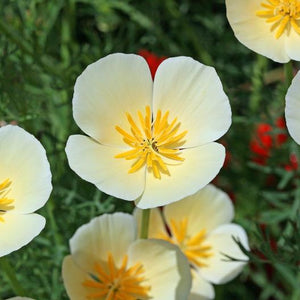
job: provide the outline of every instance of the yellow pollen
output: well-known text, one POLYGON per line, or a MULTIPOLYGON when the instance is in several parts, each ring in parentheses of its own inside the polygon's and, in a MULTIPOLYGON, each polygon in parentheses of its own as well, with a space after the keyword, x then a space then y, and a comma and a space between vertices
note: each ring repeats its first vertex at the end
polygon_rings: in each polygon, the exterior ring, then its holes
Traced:
POLYGON ((191 264, 191 265, 195 265, 199 267, 205 267, 209 265, 204 261, 213 255, 212 247, 206 243, 206 230, 204 229, 200 230, 198 233, 193 236, 189 236, 187 231, 188 225, 188 220, 185 216, 181 221, 177 222, 171 218, 171 223, 169 228, 171 236, 170 236, 165 233, 161 233, 155 238, 163 239, 168 241, 173 244, 178 245, 182 251, 186 256, 191 264))
POLYGON ((151 298, 149 296, 150 286, 142 285, 146 278, 143 277, 144 269, 142 264, 138 263, 129 268, 127 267, 128 259, 127 255, 124 256, 120 269, 116 267, 112 254, 108 252, 107 268, 97 263, 95 265, 95 273, 91 277, 92 279, 85 280, 82 284, 84 287, 88 288, 89 293, 86 297, 86 299, 94 299, 117 300, 146 300, 151 298))
POLYGON ((134 173, 144 166, 146 166, 149 171, 153 173, 154 177, 160 179, 162 173, 170 175, 167 165, 166 159, 179 163, 185 160, 181 155, 181 147, 185 142, 184 138, 188 131, 184 131, 178 134, 180 124, 175 117, 170 123, 168 122, 169 112, 168 110, 163 116, 161 110, 158 110, 155 120, 152 120, 152 115, 150 107, 146 105, 146 112, 145 117, 139 110, 138 113, 139 124, 135 122, 130 114, 126 112, 127 119, 131 127, 131 133, 127 132, 117 125, 115 128, 123 137, 123 141, 133 149, 121 153, 115 156, 115 158, 124 158, 127 160, 135 160, 135 161, 127 173, 134 173))
POLYGON ((300 35, 300 0, 267 0, 267 3, 262 2, 261 5, 264 9, 256 12, 256 15, 260 17, 265 18, 267 23, 272 23, 271 30, 272 31, 276 29, 275 35, 276 39, 280 38, 285 30, 287 35, 292 28, 300 35))
POLYGON ((4 218, 1 216, 3 215, 8 211, 13 209, 15 207, 12 205, 10 205, 14 202, 13 199, 9 199, 7 196, 10 190, 11 182, 8 178, 1 183, 0 184, 0 222, 4 222, 4 218))

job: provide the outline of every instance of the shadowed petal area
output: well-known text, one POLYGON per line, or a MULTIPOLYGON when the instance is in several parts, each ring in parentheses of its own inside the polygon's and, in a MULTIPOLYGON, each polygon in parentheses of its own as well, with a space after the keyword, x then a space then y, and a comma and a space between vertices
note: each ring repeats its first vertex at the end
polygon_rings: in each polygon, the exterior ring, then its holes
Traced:
POLYGON ((288 90, 286 97, 286 101, 285 114, 287 127, 290 134, 295 141, 299 144, 300 144, 300 72, 298 72, 296 76, 294 78, 291 85, 288 90))
POLYGON ((208 185, 192 195, 177 202, 168 205, 163 209, 167 224, 171 224, 171 220, 178 222, 182 221, 186 217, 188 221, 187 232, 188 235, 193 236, 197 234, 201 229, 205 229, 208 234, 222 224, 229 223, 232 221, 234 214, 233 204, 227 194, 212 185, 208 185))
POLYGON ((129 263, 134 264, 139 262, 143 265, 145 272, 144 274, 146 279, 145 283, 151 286, 150 295, 153 300, 169 299, 180 300, 187 300, 191 285, 191 279, 190 268, 184 255, 179 250, 179 248, 164 241, 160 240, 138 240, 131 245, 128 253, 129 257, 129 263))
POLYGON ((11 213, 6 213, 3 218, 5 222, 0 222, 1 235, 0 236, 0 257, 1 257, 10 253, 17 250, 26 245, 34 239, 41 231, 45 225, 45 218, 37 214, 19 215, 11 213))
POLYGON ((125 130, 129 130, 129 125, 125 115, 126 112, 136 114, 138 110, 144 111, 146 104, 151 106, 152 98, 152 88, 153 84, 149 68, 145 60, 141 57, 137 55, 116 53, 107 56, 88 66, 77 79, 74 89, 73 104, 73 113, 75 121, 84 132, 103 144, 124 146, 121 135, 116 131, 115 126, 118 125, 125 130))
POLYGON ((186 141, 183 146, 184 148, 202 145, 216 140, 225 134, 231 123, 231 109, 228 99, 223 90, 221 82, 214 68, 206 66, 188 57, 178 57, 174 58, 170 58, 162 62, 157 71, 155 76, 153 92, 153 102, 154 114, 159 109, 164 113, 169 110, 170 121, 178 116, 178 122, 181 122, 181 131, 187 130, 186 141))
POLYGON ((237 39, 248 48, 273 60, 277 62, 284 63, 290 60, 286 47, 286 39, 288 38, 284 33, 278 40, 275 36, 275 30, 271 31, 272 24, 266 22, 266 18, 263 18, 256 15, 256 12, 262 10, 261 3, 265 1, 259 0, 240 1, 232 0, 226 0, 227 17, 237 39))
POLYGON ((192 269, 192 286, 191 293, 188 299, 189 300, 206 300, 213 299, 215 298, 215 294, 213 286, 209 282, 205 281, 197 271, 192 269))
POLYGON ((127 251, 129 246, 136 238, 136 225, 135 220, 132 215, 121 213, 116 213, 112 215, 107 214, 93 219, 88 223, 82 226, 78 229, 70 240, 70 246, 73 259, 80 267, 88 272, 92 271, 96 262, 103 261, 107 261, 107 252, 111 253, 117 265, 121 264, 124 255, 127 251))
POLYGON ((27 132, 23 129, 17 126, 8 125, 0 128, 0 157, 2 158, 0 172, 0 184, 7 179, 11 181, 11 183, 7 197, 13 200, 14 212, 23 213, 30 213, 42 207, 48 199, 52 189, 50 167, 47 159, 45 150, 39 141, 32 135, 27 132))
POLYGON ((194 193, 209 183, 218 173, 223 164, 225 156, 225 149, 221 144, 215 143, 210 143, 202 146, 184 150, 182 156, 185 160, 181 164, 175 165, 167 165, 170 171, 170 175, 162 175, 161 179, 154 178, 151 173, 147 173, 145 190, 142 196, 137 201, 136 205, 140 208, 150 208, 168 204, 179 200, 194 193))
POLYGON ((134 173, 128 174, 128 170, 129 170, 133 162, 123 159, 117 159, 114 156, 125 150, 119 148, 104 146, 100 144, 88 137, 81 135, 74 135, 69 137, 66 147, 66 152, 71 169, 75 172, 82 178, 94 184, 97 188, 106 193, 125 200, 133 200, 139 197, 142 193, 144 189, 145 179, 145 169, 143 168, 134 173))
POLYGON ((65 288, 70 299, 75 300, 81 300, 86 299, 86 297, 88 293, 88 288, 84 287, 82 284, 88 277, 86 272, 84 271, 77 265, 75 263, 72 259, 71 255, 64 257, 62 268, 62 275, 65 288))
POLYGON ((235 277, 240 273, 247 262, 248 258, 240 249, 234 240, 233 237, 239 240, 246 249, 249 249, 247 236, 244 230, 241 226, 234 224, 227 224, 219 227, 208 236, 207 242, 212 248, 213 255, 207 258, 205 262, 208 265, 199 269, 200 274, 207 280, 215 284, 222 284, 227 282, 231 280, 235 277), (229 259, 223 254, 225 254, 233 258, 242 260, 244 261, 228 261, 229 259))

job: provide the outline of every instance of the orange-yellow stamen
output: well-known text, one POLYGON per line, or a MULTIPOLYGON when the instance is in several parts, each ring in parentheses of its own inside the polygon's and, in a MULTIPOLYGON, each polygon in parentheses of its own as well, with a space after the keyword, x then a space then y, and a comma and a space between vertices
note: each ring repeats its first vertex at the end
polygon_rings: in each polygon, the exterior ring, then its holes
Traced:
POLYGON ((264 9, 256 12, 256 15, 260 17, 265 18, 267 23, 272 23, 271 30, 272 31, 276 29, 275 35, 276 39, 280 38, 282 34, 286 31, 287 35, 292 28, 300 35, 300 0, 267 0, 267 3, 262 2, 261 5, 264 9))
POLYGON ((139 124, 135 122, 131 114, 126 113, 127 119, 131 127, 131 133, 127 132, 117 125, 115 128, 123 137, 123 141, 133 149, 121 153, 115 156, 115 158, 124 158, 127 160, 135 160, 135 161, 127 173, 134 173, 144 166, 147 166, 148 171, 152 171, 155 178, 161 179, 161 172, 170 175, 166 160, 174 160, 177 164, 185 160, 181 155, 181 146, 185 143, 184 138, 188 131, 184 131, 178 134, 180 124, 175 117, 170 123, 168 122, 169 112, 168 110, 163 116, 161 110, 157 110, 156 118, 152 122, 152 115, 150 107, 146 105, 146 112, 145 117, 139 110, 138 113, 139 124))
POLYGON ((3 215, 9 210, 13 209, 15 207, 12 205, 10 205, 14 202, 13 199, 9 199, 7 196, 10 190, 11 182, 8 178, 1 183, 0 184, 0 222, 4 222, 4 218, 1 216, 3 215))
POLYGON ((99 298, 107 300, 137 300, 135 299, 145 300, 150 299, 149 294, 150 286, 142 285, 146 278, 143 277, 144 269, 142 264, 138 263, 128 268, 127 264, 128 262, 128 257, 126 254, 124 257, 120 268, 116 267, 112 254, 108 252, 107 266, 103 266, 97 263, 95 265, 95 273, 91 277, 92 279, 85 280, 82 284, 88 289, 88 294, 85 299, 99 299, 99 298))
POLYGON ((206 243, 206 230, 204 229, 201 230, 196 234, 192 236, 189 235, 187 230, 188 228, 188 219, 184 217, 181 221, 177 222, 172 219, 170 223, 170 228, 171 237, 165 233, 160 233, 156 238, 164 239, 170 242, 179 246, 182 251, 186 256, 191 264, 199 267, 203 267, 207 266, 206 258, 213 256, 212 247, 206 243))

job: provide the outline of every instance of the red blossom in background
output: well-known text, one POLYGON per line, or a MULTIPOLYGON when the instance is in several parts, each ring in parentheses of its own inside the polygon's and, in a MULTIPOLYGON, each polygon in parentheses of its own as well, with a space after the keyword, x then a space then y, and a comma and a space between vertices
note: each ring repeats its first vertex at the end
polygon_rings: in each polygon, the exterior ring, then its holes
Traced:
POLYGON ((143 57, 144 57, 148 64, 151 72, 152 78, 154 79, 156 71, 161 62, 167 58, 167 57, 164 56, 160 57, 157 56, 153 53, 147 50, 143 49, 138 52, 138 54, 143 57))
MULTIPOLYGON (((256 129, 255 134, 250 143, 250 147, 251 151, 254 155, 252 160, 258 164, 262 165, 266 165, 268 159, 272 154, 272 150, 280 148, 287 140, 288 136, 287 132, 284 118, 281 117, 276 120, 275 128, 273 128, 270 124, 264 123, 259 123, 256 129), (280 129, 285 132, 283 132, 275 135, 271 133, 275 129, 280 129)), ((283 167, 288 171, 296 170, 298 166, 297 158, 295 154, 290 154, 290 162, 283 167)))

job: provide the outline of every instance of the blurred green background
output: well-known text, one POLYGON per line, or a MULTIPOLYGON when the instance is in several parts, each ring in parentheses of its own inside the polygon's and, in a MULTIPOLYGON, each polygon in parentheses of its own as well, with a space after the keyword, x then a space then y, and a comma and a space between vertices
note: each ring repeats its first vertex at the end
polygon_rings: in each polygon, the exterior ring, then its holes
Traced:
MULTIPOLYGON (((251 250, 251 262, 240 276, 229 284, 216 287, 216 299, 300 299, 300 228, 299 213, 300 205, 299 148, 287 134, 284 124, 280 126, 276 123, 284 114, 284 98, 291 79, 291 73, 300 68, 299 62, 292 62, 285 66, 273 62, 252 52, 237 41, 227 21, 225 3, 220 0, 177 1, 173 0, 133 0, 0 0, 0 122, 18 124, 36 136, 44 144, 50 161, 54 188, 50 199, 40 213, 47 218, 47 224, 40 236, 24 248, 8 256, 22 285, 32 298, 39 300, 54 300, 67 299, 61 276, 61 263, 64 256, 69 253, 68 241, 78 227, 99 214, 117 211, 131 212, 134 204, 115 199, 98 191, 93 185, 82 180, 68 167, 64 149, 68 135, 80 132, 73 119, 71 106, 73 89, 76 78, 87 65, 108 54, 116 52, 137 53, 144 48, 160 56, 171 56, 186 55, 216 68, 232 105, 233 125, 221 142, 225 144, 228 152, 228 162, 214 182, 230 194, 235 204, 236 216, 235 221, 245 227, 249 235, 251 250), (262 154, 253 143, 258 147, 268 148, 268 155, 262 154), (280 134, 285 136, 283 143, 277 141, 280 134), (264 156, 262 163, 256 156, 264 156), (261 124, 268 128, 266 134, 261 124)), ((5 275, 0 271, 0 299, 6 299, 14 295, 5 275)))

